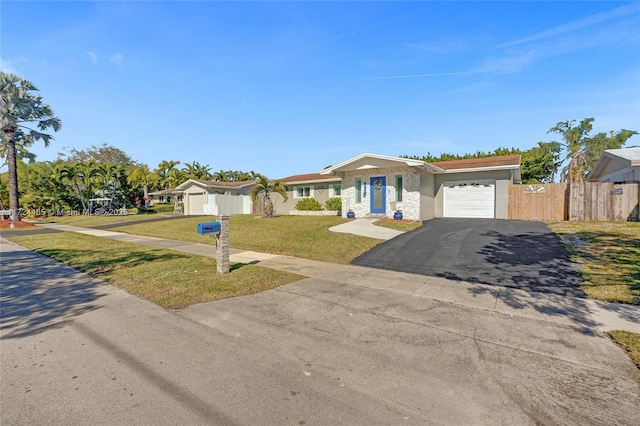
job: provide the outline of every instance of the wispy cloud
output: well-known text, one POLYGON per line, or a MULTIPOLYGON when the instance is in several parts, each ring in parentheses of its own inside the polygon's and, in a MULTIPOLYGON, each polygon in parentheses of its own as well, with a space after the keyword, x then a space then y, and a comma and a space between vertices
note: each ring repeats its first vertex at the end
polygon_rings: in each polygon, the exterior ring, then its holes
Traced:
POLYGON ((124 61, 125 58, 124 55, 118 52, 111 56, 110 60, 114 63, 120 68, 122 68, 124 61))
POLYGON ((324 45, 336 42, 343 39, 392 23, 420 13, 421 12, 414 12, 399 16, 361 28, 348 32, 314 43, 308 45, 295 50, 289 51, 273 57, 233 71, 217 76, 217 78, 221 78, 225 77, 249 70, 281 60, 324 45))
POLYGON ((462 39, 449 38, 445 39, 437 39, 426 42, 420 43, 409 43, 404 45, 407 47, 418 50, 434 53, 450 53, 457 52, 468 47, 468 42, 462 39))
POLYGON ((526 37, 514 40, 502 44, 498 47, 508 47, 541 40, 572 32, 597 24, 603 23, 615 19, 638 13, 640 9, 638 3, 634 3, 613 9, 609 11, 598 13, 579 20, 572 21, 531 35, 526 37))
POLYGON ((382 80, 405 79, 416 78, 437 77, 450 76, 467 75, 494 72, 490 70, 477 69, 479 70, 464 71, 448 72, 435 73, 415 74, 401 75, 387 76, 364 78, 358 79, 355 81, 367 81, 382 80))
POLYGON ((84 53, 91 59, 92 64, 96 65, 98 61, 98 56, 96 52, 94 51, 88 51, 84 53))
POLYGON ((0 58, 0 71, 13 74, 18 75, 20 74, 16 67, 17 64, 22 63, 28 62, 27 59, 21 57, 21 58, 12 59, 8 59, 0 58))

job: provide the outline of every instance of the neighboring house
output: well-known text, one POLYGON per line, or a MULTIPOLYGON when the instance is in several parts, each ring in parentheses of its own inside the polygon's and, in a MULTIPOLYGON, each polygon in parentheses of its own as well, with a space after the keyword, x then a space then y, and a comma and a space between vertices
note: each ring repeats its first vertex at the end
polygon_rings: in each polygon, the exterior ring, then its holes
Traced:
POLYGON ((190 179, 179 186, 175 189, 183 192, 184 215, 214 215, 249 214, 253 212, 253 204, 248 194, 255 184, 255 181, 225 182, 201 180, 190 179))
POLYGON ((597 182, 627 183, 640 182, 640 147, 633 147, 629 148, 604 150, 595 167, 588 176, 588 181, 597 182))
POLYGON ((175 188, 168 188, 170 189, 161 190, 148 193, 150 205, 151 207, 155 204, 173 203, 177 197, 178 202, 183 202, 183 192, 178 190, 175 188))
POLYGON ((285 202, 282 196, 278 194, 272 194, 271 197, 274 204, 274 212, 283 215, 289 214, 290 211, 295 210, 295 205, 300 199, 309 198, 314 198, 323 205, 329 198, 341 197, 341 178, 337 176, 315 173, 313 174, 302 174, 286 177, 279 180, 287 185, 287 192, 288 200, 285 202))
POLYGON ((393 217, 395 211, 401 210, 405 219, 424 220, 436 217, 508 218, 508 186, 513 183, 520 183, 520 156, 516 155, 429 163, 418 160, 365 153, 322 171, 321 175, 341 177, 342 187, 342 214, 344 218, 349 210, 353 211, 357 217, 393 217))

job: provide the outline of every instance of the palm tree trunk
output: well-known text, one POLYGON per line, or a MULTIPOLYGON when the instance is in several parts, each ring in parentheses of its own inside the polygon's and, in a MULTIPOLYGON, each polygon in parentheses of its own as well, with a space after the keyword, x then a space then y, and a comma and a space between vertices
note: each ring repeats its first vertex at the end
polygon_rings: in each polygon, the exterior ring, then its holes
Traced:
POLYGON ((15 228, 15 222, 20 220, 18 188, 17 169, 17 159, 15 141, 14 137, 17 127, 12 124, 8 124, 2 129, 8 137, 7 152, 7 158, 9 178, 9 206, 11 214, 10 219, 10 228, 15 228))

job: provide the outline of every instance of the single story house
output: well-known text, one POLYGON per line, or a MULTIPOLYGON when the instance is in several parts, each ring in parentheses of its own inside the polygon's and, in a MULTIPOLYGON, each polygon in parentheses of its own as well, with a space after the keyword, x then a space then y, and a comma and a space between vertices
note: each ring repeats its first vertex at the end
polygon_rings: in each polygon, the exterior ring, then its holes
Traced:
POLYGON ((281 215, 287 215, 290 211, 295 210, 295 206, 300 199, 309 198, 314 198, 323 205, 329 198, 341 197, 341 178, 337 176, 315 173, 311 174, 300 174, 278 179, 283 183, 287 185, 287 194, 288 198, 286 203, 281 195, 272 193, 271 198, 274 204, 274 212, 281 215))
POLYGON ((178 190, 175 188, 170 188, 151 192, 148 193, 149 201, 149 205, 152 206, 155 204, 173 203, 177 197, 178 202, 183 202, 183 192, 178 190))
POLYGON ((508 219, 508 186, 514 183, 521 183, 520 155, 436 162, 430 163, 413 159, 365 153, 319 172, 321 175, 341 177, 342 214, 345 218, 348 211, 353 211, 356 217, 392 217, 396 211, 402 211, 404 219, 424 220, 436 217, 497 218, 508 219))
POLYGON ((190 179, 175 188, 183 192, 184 215, 214 215, 249 214, 253 212, 253 204, 250 198, 249 194, 251 190, 255 185, 255 181, 224 182, 203 180, 190 179))
POLYGON ((640 182, 640 147, 631 147, 628 148, 605 150, 601 155, 595 167, 588 176, 588 181, 595 182, 629 183, 636 182, 640 182))

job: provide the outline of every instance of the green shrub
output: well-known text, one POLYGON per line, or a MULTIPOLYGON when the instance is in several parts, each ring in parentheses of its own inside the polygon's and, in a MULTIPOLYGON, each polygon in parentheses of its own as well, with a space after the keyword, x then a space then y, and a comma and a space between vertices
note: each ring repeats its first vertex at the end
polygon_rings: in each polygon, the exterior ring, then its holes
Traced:
POLYGON ((155 211, 153 207, 149 208, 147 208, 143 206, 139 206, 138 208, 137 206, 137 213, 135 214, 151 214, 155 213, 155 211))
POLYGON ((174 209, 174 204, 172 203, 170 204, 154 204, 153 209, 158 213, 173 213, 174 209))
POLYGON ((342 209, 342 204, 341 197, 335 197, 328 199, 325 203, 325 209, 328 210, 334 210, 341 211, 342 209))
POLYGON ((296 210, 305 211, 318 211, 322 209, 322 204, 319 202, 314 198, 307 198, 299 200, 296 204, 295 208, 296 210))

